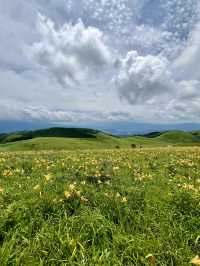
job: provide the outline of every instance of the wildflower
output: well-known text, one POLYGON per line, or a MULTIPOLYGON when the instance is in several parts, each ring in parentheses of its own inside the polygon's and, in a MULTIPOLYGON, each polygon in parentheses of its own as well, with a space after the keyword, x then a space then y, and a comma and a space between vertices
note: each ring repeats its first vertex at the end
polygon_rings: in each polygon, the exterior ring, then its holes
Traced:
POLYGON ((51 181, 52 177, 53 178, 52 174, 48 174, 44 176, 44 177, 46 181, 46 182, 51 181))
POLYGON ((71 191, 75 190, 75 184, 70 184, 69 187, 70 192, 71 191))
POLYGON ((68 191, 64 191, 65 198, 67 199, 71 198, 71 193, 68 191))
POLYGON ((83 202, 83 204, 88 202, 88 199, 86 197, 82 196, 81 196, 80 200, 82 204, 83 202))
POLYGON ((23 174, 24 174, 24 169, 15 168, 17 169, 13 170, 16 172, 14 173, 23 174))
POLYGON ((152 254, 148 254, 145 258, 147 259, 149 263, 154 264, 155 264, 156 260, 155 256, 152 254))
POLYGON ((4 169, 6 170, 4 170, 2 175, 5 177, 13 176, 12 175, 12 171, 10 170, 4 169))
POLYGON ((153 176, 152 178, 152 175, 148 174, 136 174, 135 180, 142 182, 145 181, 152 180, 153 176))
POLYGON ((112 198, 113 196, 113 194, 111 193, 106 193, 105 191, 104 195, 109 198, 112 198))
POLYGON ((41 188, 39 184, 38 184, 32 189, 35 191, 39 191, 41 188))
POLYGON ((122 197, 121 202, 123 203, 127 203, 127 201, 128 201, 126 197, 122 197))
POLYGON ((81 184, 84 185, 86 184, 86 181, 82 181, 81 184))
POLYGON ((194 257, 191 261, 192 264, 195 265, 200 265, 200 257, 198 255, 194 257))
POLYGON ((0 186, 0 193, 3 193, 4 191, 3 187, 0 186))
POLYGON ((185 184, 181 185, 181 188, 189 191, 198 192, 198 189, 195 188, 194 185, 190 184, 183 183, 185 184))

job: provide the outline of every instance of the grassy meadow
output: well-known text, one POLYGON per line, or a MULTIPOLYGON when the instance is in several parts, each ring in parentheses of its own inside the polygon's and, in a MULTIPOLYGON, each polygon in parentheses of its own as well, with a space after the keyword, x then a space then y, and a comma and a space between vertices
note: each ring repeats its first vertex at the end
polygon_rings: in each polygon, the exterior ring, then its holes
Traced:
POLYGON ((146 135, 125 136, 123 137, 111 135, 107 133, 91 129, 73 128, 52 128, 33 131, 26 131, 3 134, 0 134, 0 151, 29 151, 52 150, 84 150, 88 149, 92 150, 101 149, 113 149, 118 148, 125 149, 129 149, 133 147, 133 145, 137 147, 156 147, 179 146, 200 146, 200 131, 192 132, 176 131, 160 132, 156 132, 146 135))
POLYGON ((127 266, 134 265, 186 266, 191 264, 193 258, 193 265, 199 265, 200 239, 200 147, 158 147, 156 148, 130 149, 111 149, 63 151, 1 151, 0 156, 0 265, 92 265, 123 265, 127 266))

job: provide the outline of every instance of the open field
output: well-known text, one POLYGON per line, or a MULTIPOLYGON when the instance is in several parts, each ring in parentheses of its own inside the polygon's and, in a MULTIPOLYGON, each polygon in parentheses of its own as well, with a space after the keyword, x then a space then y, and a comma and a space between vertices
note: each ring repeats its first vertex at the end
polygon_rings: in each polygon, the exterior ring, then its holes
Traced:
POLYGON ((121 148, 126 149, 131 148, 133 145, 139 147, 155 147, 178 146, 200 146, 200 131, 192 132, 177 131, 159 132, 154 132, 148 135, 140 136, 128 136, 126 137, 114 136, 107 133, 91 129, 69 128, 51 128, 49 129, 31 131, 17 132, 6 134, 0 134, 0 150, 9 151, 25 151, 56 150, 64 150, 107 149, 121 148))
POLYGON ((0 265, 122 265, 172 265, 183 266, 190 265, 191 259, 200 253, 200 150, 197 146, 192 148, 169 148, 125 149, 78 151, 0 152, 0 265))
POLYGON ((34 151, 47 150, 84 150, 110 149, 120 148, 124 149, 125 148, 130 148, 133 143, 139 147, 141 145, 145 147, 166 146, 169 144, 157 141, 150 139, 146 139, 142 137, 132 137, 122 138, 102 136, 98 136, 97 138, 92 139, 70 138, 59 138, 53 137, 37 138, 29 140, 20 141, 9 143, 4 144, 0 144, 0 150, 9 151, 31 151, 36 150, 34 151))

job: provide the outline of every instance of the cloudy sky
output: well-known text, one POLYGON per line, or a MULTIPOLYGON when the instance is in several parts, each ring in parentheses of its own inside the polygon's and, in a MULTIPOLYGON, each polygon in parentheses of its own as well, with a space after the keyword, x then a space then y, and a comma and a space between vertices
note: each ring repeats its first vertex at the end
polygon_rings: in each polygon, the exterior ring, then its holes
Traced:
POLYGON ((73 122, 77 124, 86 122, 95 123, 101 122, 132 121, 144 123, 169 123, 200 122, 200 7, 199 0, 55 0, 0 0, 0 120, 9 121, 41 121, 65 124, 73 122))

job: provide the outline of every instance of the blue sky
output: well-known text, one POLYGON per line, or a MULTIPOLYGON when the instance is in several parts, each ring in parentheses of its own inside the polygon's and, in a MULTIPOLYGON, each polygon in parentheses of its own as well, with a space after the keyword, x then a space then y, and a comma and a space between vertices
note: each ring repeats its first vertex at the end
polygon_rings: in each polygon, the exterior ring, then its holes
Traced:
POLYGON ((165 124, 194 122, 200 123, 200 72, 199 68, 200 56, 200 5, 198 0, 68 0, 7 0, 0 2, 0 106, 0 121, 25 121, 43 123, 54 123, 62 125, 75 124, 121 123, 132 122, 165 124))

